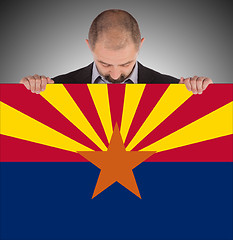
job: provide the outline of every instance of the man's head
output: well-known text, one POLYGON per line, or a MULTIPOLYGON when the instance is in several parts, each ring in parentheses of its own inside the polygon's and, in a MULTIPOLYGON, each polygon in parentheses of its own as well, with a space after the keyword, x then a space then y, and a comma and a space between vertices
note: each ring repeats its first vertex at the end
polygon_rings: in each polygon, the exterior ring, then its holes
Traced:
POLYGON ((91 25, 88 36, 89 39, 86 41, 89 47, 92 52, 97 68, 100 74, 105 77, 108 81, 113 82, 121 82, 129 76, 132 71, 137 59, 138 53, 144 39, 141 39, 141 36, 137 21, 128 12, 121 10, 111 9, 113 10, 107 10, 99 14, 94 20, 91 25))

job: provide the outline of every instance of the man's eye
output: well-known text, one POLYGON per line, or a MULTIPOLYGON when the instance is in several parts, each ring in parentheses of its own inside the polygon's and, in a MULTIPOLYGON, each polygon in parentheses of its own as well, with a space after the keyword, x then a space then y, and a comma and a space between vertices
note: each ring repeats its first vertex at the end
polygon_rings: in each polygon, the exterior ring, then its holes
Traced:
POLYGON ((126 65, 122 65, 122 67, 128 67, 130 65, 128 64, 124 64, 126 65))
POLYGON ((102 64, 103 67, 109 67, 111 65, 106 64, 102 64))

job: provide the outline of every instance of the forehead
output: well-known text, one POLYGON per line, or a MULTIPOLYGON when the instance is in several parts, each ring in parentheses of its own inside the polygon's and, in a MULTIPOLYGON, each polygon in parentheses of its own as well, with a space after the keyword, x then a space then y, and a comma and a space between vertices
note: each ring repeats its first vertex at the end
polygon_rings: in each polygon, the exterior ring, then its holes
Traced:
POLYGON ((93 51, 93 55, 96 60, 101 61, 106 63, 115 65, 116 64, 123 64, 129 61, 131 61, 137 58, 138 51, 136 48, 134 43, 132 42, 129 43, 125 46, 119 49, 112 49, 105 46, 104 42, 97 42, 93 51))

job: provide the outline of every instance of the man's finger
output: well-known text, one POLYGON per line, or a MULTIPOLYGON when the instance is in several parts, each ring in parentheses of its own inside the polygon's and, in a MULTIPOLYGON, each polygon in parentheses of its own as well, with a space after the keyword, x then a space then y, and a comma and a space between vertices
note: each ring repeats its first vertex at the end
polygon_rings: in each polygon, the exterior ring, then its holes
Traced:
POLYGON ((188 91, 191 91, 191 87, 190 78, 186 78, 184 81, 184 85, 185 84, 188 91))
POLYGON ((213 84, 213 81, 209 78, 205 78, 203 81, 203 91, 207 88, 209 84, 213 84))
POLYGON ((41 91, 41 79, 39 75, 35 74, 34 76, 36 84, 35 89, 35 90, 38 95, 41 91))
POLYGON ((50 79, 52 78, 47 77, 47 80, 49 84, 53 84, 54 82, 54 80, 50 79))
POLYGON ((34 93, 36 88, 36 84, 35 79, 33 76, 28 76, 27 78, 30 85, 30 89, 32 93, 34 93))
POLYGON ((43 74, 41 77, 41 91, 45 91, 47 83, 48 83, 47 80, 47 79, 43 74))
POLYGON ((196 81, 197 81, 197 85, 196 83, 197 87, 197 92, 198 94, 202 94, 203 90, 203 80, 206 78, 204 77, 198 77, 196 81))
POLYGON ((179 83, 180 84, 184 84, 184 79, 185 78, 181 77, 179 83))
POLYGON ((21 84, 25 84, 24 85, 28 90, 30 90, 30 85, 28 79, 25 77, 21 79, 19 83, 21 84))
POLYGON ((193 76, 195 77, 191 78, 190 82, 191 86, 191 91, 194 93, 192 94, 197 94, 197 81, 196 81, 198 77, 197 76, 193 76))

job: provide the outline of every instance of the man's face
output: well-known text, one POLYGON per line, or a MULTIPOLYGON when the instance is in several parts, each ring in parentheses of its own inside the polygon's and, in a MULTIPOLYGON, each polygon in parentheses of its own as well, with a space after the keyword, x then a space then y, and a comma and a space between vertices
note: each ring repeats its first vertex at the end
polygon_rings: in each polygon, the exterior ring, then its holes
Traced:
POLYGON ((117 50, 106 47, 106 45, 103 41, 99 41, 95 44, 95 48, 92 51, 93 56, 98 70, 101 75, 107 80, 111 82, 119 83, 125 80, 131 73, 135 65, 138 54, 139 49, 137 49, 135 45, 132 41, 128 42, 126 46, 117 50))

